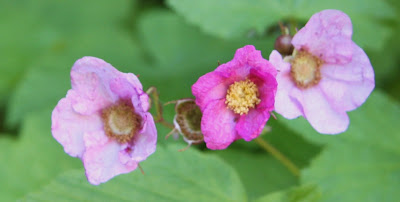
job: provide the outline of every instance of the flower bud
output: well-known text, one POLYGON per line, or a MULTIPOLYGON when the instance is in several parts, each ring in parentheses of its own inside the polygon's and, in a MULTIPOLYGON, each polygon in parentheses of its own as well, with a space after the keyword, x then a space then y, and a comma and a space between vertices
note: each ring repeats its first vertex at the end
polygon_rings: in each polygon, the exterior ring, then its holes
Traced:
POLYGON ((274 47, 277 51, 283 55, 291 55, 293 51, 294 48, 292 44, 291 45, 292 36, 287 34, 283 34, 278 37, 275 42, 274 47))

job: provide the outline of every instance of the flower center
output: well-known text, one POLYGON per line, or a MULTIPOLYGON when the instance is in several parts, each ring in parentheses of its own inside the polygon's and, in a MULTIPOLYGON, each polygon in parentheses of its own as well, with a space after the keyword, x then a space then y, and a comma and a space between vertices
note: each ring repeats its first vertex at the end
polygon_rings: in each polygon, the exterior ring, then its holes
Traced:
POLYGON ((115 104, 107 108, 102 111, 102 119, 104 126, 105 133, 108 137, 116 140, 120 143, 125 143, 131 140, 136 133, 141 127, 141 123, 142 121, 140 115, 136 114, 131 102, 127 101, 120 101, 115 104))
POLYGON ((294 81, 299 88, 307 88, 315 85, 318 84, 321 78, 320 70, 320 66, 324 63, 323 62, 319 57, 314 56, 306 51, 301 50, 296 54, 294 58, 291 62, 291 75, 294 81))
POLYGON ((258 98, 259 94, 257 86, 251 81, 247 79, 237 82, 236 82, 230 85, 228 90, 227 92, 225 104, 227 104, 227 107, 232 110, 237 114, 244 115, 242 114, 247 114, 250 108, 254 108, 257 104, 259 104, 261 100, 258 98))

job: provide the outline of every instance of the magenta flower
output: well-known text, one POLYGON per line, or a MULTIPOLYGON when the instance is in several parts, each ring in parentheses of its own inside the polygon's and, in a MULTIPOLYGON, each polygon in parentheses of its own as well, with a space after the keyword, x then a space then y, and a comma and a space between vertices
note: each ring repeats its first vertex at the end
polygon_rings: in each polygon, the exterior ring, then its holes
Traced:
POLYGON ((64 148, 65 152, 74 157, 80 158, 83 162, 89 182, 95 185, 105 182, 117 175, 135 170, 140 162, 144 160, 156 150, 157 133, 152 115, 148 112, 149 106, 149 96, 143 92, 141 83, 133 73, 121 73, 109 64, 100 59, 92 57, 84 57, 76 62, 72 68, 71 73, 72 89, 68 91, 67 96, 59 101, 52 114, 52 135, 64 148))
POLYGON ((361 105, 367 98, 374 88, 374 72, 367 56, 362 49, 352 41, 352 26, 350 18, 343 12, 336 10, 325 10, 313 15, 306 25, 293 38, 292 43, 295 48, 293 56, 283 58, 277 51, 273 51, 270 56, 270 60, 279 71, 277 78, 278 82, 278 90, 276 95, 275 110, 285 118, 292 119, 302 115, 309 121, 313 128, 320 133, 329 134, 337 134, 345 131, 349 124, 349 118, 346 112, 354 109, 361 105))
POLYGON ((203 133, 206 144, 209 149, 224 149, 237 139, 242 139, 249 141, 259 136, 263 128, 270 116, 270 113, 274 108, 275 95, 277 84, 275 77, 277 72, 273 66, 261 56, 261 52, 256 50, 254 46, 248 45, 237 50, 233 60, 216 68, 213 72, 208 73, 199 78, 197 82, 192 87, 192 92, 196 99, 196 103, 200 108, 203 114, 201 121, 201 129, 203 133))

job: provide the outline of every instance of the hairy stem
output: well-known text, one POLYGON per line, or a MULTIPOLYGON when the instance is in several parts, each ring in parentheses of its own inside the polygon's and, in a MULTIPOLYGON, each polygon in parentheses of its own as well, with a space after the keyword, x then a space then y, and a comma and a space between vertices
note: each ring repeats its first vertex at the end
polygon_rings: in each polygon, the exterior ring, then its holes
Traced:
POLYGON ((164 120, 163 115, 163 110, 162 105, 159 99, 159 94, 156 88, 152 86, 146 92, 147 94, 152 96, 150 100, 151 101, 150 106, 154 103, 156 113, 155 118, 155 122, 158 123, 159 123, 171 129, 175 129, 174 125, 164 120))

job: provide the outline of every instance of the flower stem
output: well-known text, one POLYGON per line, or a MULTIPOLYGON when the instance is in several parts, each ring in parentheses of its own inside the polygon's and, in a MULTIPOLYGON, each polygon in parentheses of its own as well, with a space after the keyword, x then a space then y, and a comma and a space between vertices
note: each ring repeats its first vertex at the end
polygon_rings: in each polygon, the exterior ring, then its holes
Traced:
POLYGON ((278 160, 285 166, 286 166, 289 171, 294 175, 297 177, 300 175, 300 172, 298 167, 290 160, 278 150, 269 143, 260 137, 259 137, 255 139, 255 142, 261 146, 264 150, 268 152, 278 160))
MULTIPOLYGON (((175 128, 174 125, 164 120, 163 115, 163 109, 159 99, 159 94, 156 88, 152 86, 145 92, 149 95, 152 95, 152 99, 150 99, 154 104, 156 113, 155 118, 155 122, 163 125, 168 128, 173 129, 175 128)), ((151 107, 151 102, 150 105, 151 107)))

